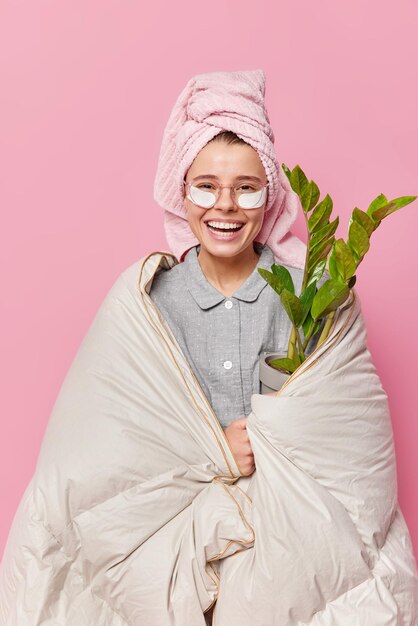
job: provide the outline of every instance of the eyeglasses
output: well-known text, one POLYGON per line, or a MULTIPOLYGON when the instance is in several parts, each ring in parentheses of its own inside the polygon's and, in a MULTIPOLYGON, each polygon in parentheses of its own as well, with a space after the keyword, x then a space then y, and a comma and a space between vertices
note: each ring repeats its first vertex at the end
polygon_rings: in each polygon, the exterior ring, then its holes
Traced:
POLYGON ((222 188, 230 188, 232 191, 232 200, 234 204, 240 208, 247 209, 254 209, 263 206, 267 196, 267 191, 268 183, 263 185, 262 183, 255 181, 237 183, 236 185, 222 185, 210 179, 204 179, 200 178, 189 181, 183 180, 183 184, 186 188, 188 193, 187 198, 196 205, 202 208, 208 209, 213 207, 219 199, 222 188))

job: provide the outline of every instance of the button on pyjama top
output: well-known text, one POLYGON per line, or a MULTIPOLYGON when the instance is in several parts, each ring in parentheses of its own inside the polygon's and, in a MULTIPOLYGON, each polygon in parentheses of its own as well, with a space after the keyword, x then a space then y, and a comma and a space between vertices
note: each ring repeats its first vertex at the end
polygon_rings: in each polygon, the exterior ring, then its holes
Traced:
MULTIPOLYGON (((226 297, 207 280, 198 260, 199 244, 188 251, 183 261, 168 269, 161 268, 154 276, 149 294, 177 341, 211 405, 222 427, 226 428, 231 422, 251 412, 251 394, 260 393, 259 370, 259 358, 264 351, 287 352, 292 325, 278 295, 256 269, 261 267, 269 270, 276 261, 269 245, 253 242, 256 252, 260 254, 257 266, 231 297, 226 297)), ((299 294, 303 278, 303 270, 286 265, 293 279, 296 294, 299 294)), ((323 324, 311 338, 305 351, 305 356, 311 352, 322 329, 323 324)), ((318 283, 318 288, 325 279, 325 274, 318 283)))

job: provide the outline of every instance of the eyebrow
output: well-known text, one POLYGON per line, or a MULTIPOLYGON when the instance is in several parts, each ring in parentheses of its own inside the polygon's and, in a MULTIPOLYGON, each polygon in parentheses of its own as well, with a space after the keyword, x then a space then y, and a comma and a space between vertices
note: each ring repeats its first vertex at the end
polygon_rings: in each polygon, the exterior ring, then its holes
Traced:
MULTIPOLYGON (((237 176, 233 179, 236 180, 243 180, 241 179, 255 180, 261 182, 262 182, 262 179, 256 176, 240 175, 242 176, 237 176)), ((214 175, 208 174, 206 175, 201 175, 194 177, 194 181, 195 180, 203 178, 205 179, 209 178, 210 179, 214 179, 218 180, 220 178, 214 175)))

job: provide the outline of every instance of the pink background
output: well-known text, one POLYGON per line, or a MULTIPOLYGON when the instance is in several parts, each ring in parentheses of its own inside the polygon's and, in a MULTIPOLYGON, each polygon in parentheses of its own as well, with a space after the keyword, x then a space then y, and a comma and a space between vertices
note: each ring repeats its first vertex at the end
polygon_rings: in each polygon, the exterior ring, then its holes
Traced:
MULTIPOLYGON (((0 4, 0 202, 2 208, 0 253, 2 322, 0 327, 2 400, 0 444, 1 482, 0 555, 18 503, 34 470, 39 448, 51 409, 70 364, 104 296, 122 270, 152 250, 167 250, 162 223, 162 211, 153 199, 153 183, 163 129, 176 97, 193 74, 217 70, 264 69, 267 77, 266 103, 275 134, 278 159, 292 168, 297 162, 325 193, 330 193, 341 222, 336 236, 346 237, 347 222, 355 205, 363 209, 382 191, 390 198, 418 194, 418 37, 418 5, 416 0, 393 2, 372 0, 275 2, 213 1, 209 4, 196 2, 77 0, 69 2, 3 0, 0 4)), ((397 458, 400 503, 418 555, 418 498, 417 331, 418 201, 390 216, 373 235, 371 249, 357 273, 357 286, 367 323, 369 347, 390 401, 397 458)), ((302 214, 293 231, 306 241, 302 214)))

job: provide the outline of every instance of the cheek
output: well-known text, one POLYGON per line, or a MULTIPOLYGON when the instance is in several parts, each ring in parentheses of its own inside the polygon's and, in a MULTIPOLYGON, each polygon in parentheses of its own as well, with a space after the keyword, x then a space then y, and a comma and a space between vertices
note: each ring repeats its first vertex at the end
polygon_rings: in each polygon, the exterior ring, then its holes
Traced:
POLYGON ((262 225, 264 221, 264 210, 259 213, 251 217, 251 223, 254 228, 261 228, 262 225))
POLYGON ((186 201, 186 213, 189 224, 194 227, 194 226, 198 226, 201 220, 205 213, 205 211, 203 210, 198 209, 195 205, 190 205, 190 203, 186 201))

